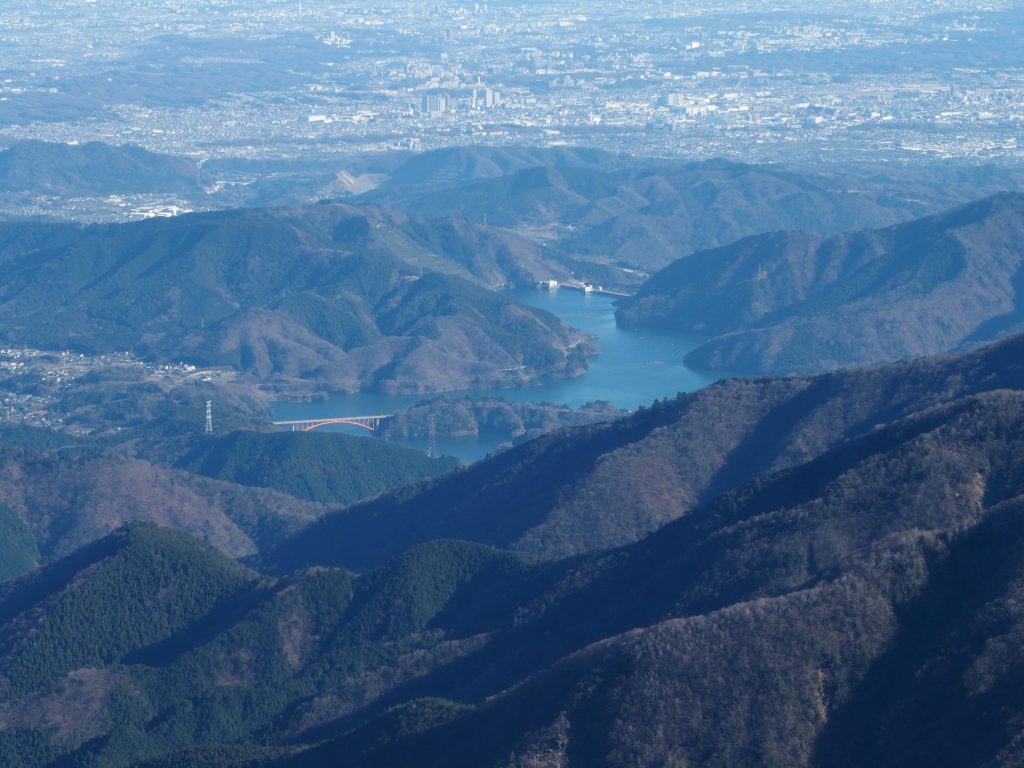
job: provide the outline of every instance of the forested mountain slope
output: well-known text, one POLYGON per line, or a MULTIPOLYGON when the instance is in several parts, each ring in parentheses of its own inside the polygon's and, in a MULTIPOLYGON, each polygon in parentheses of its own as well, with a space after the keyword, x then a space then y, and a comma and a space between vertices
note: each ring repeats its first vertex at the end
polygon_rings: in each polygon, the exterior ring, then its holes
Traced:
POLYGON ((1019 392, 999 392, 964 399, 895 423, 808 464, 747 486, 626 549, 571 563, 540 599, 521 605, 509 633, 418 689, 465 702, 513 682, 565 654, 571 654, 474 708, 412 704, 282 765, 315 765, 344 757, 347 765, 504 765, 554 759, 569 765, 687 764, 692 765, 998 765, 1015 753, 1017 721, 1024 702, 1016 681, 1024 668, 1017 637, 1021 600, 1022 442, 1024 403, 1019 392))
MULTIPOLYGON (((596 164, 564 157, 483 179, 463 179, 425 191, 386 185, 366 197, 426 218, 457 214, 479 222, 511 228, 547 228, 558 249, 579 261, 585 272, 588 259, 648 270, 658 269, 693 252, 723 246, 741 238, 779 230, 809 230, 826 233, 885 226, 912 219, 1003 190, 1020 189, 1024 176, 1012 169, 952 169, 936 167, 914 173, 906 169, 863 168, 803 169, 736 163, 723 160, 658 164, 648 160, 625 167, 615 163, 596 164)), ((427 155, 411 158, 407 164, 426 163, 427 155)))
POLYGON ((81 196, 162 192, 193 194, 200 192, 200 174, 198 164, 188 159, 154 153, 135 146, 114 146, 98 142, 75 145, 37 141, 21 141, 0 152, 0 195, 22 195, 81 196))
POLYGON ((864 230, 833 237, 797 232, 780 232, 751 238, 682 259, 651 277, 616 315, 624 326, 698 332, 712 337, 687 358, 693 365, 737 372, 778 374, 819 371, 846 365, 878 362, 949 351, 1017 331, 1024 325, 1024 308, 1021 304, 1024 268, 1024 194, 1004 193, 941 214, 878 230, 864 230))
POLYGON ((74 452, 36 448, 0 447, 0 531, 6 532, 0 554, 0 579, 18 575, 41 563, 51 562, 131 522, 150 522, 187 532, 233 557, 244 557, 273 546, 329 511, 429 477, 445 474, 459 464, 453 459, 429 459, 420 452, 382 441, 334 433, 272 433, 236 432, 225 436, 191 440, 193 447, 183 456, 163 463, 134 457, 114 448, 103 451, 83 440, 74 452))
POLYGON ((1017 336, 969 354, 802 378, 728 380, 640 411, 617 422, 552 433, 444 478, 329 515, 267 554, 267 565, 285 571, 313 563, 331 563, 359 569, 376 565, 417 542, 439 537, 468 539, 514 550, 530 558, 548 559, 628 543, 761 474, 801 464, 854 437, 867 434, 877 425, 970 394, 1005 388, 1024 388, 1024 336, 1017 336))
MULTIPOLYGON (((277 578, 251 572, 184 534, 144 526, 128 528, 0 589, 0 744, 24 766, 56 765, 62 754, 85 764, 186 766, 307 765, 397 766, 545 764, 624 766, 681 763, 694 766, 997 765, 1013 760, 1024 703, 1020 686, 1021 526, 1024 522, 1024 387, 1020 337, 965 355, 805 379, 736 382, 749 396, 748 413, 766 413, 727 454, 760 456, 747 477, 720 475, 725 494, 706 488, 688 513, 629 545, 536 564, 482 544, 446 540, 414 542, 398 556, 360 575, 336 567, 329 548, 312 549, 313 566, 277 578)), ((585 458, 595 434, 632 435, 635 448, 712 400, 690 396, 606 426, 552 434, 546 452, 563 440, 559 462, 585 458)), ((481 462, 496 488, 515 465, 481 462)), ((738 409, 722 399, 703 415, 709 424, 738 409)), ((474 477, 469 469, 437 484, 474 477)), ((703 437, 675 434, 680 446, 703 437)))
POLYGON ((1 338, 12 343, 95 352, 130 351, 143 356, 232 367, 256 378, 263 386, 293 386, 298 379, 345 392, 375 387, 391 390, 420 391, 522 383, 541 375, 573 375, 585 367, 586 339, 546 312, 523 307, 484 286, 529 281, 541 262, 536 246, 511 236, 455 221, 423 223, 378 209, 323 205, 304 209, 253 210, 191 215, 172 219, 79 228, 65 225, 6 224, 0 232, 0 308, 1 338))
POLYGON ((59 558, 133 521, 147 521, 189 532, 234 557, 254 554, 260 546, 267 547, 328 511, 331 507, 300 500, 273 490, 248 488, 162 467, 147 461, 120 456, 66 457, 6 450, 0 452, 0 502, 15 514, 31 532, 43 563, 59 558))
POLYGON ((340 433, 304 432, 261 433, 240 430, 223 437, 204 441, 176 462, 175 466, 207 477, 248 486, 274 489, 298 498, 344 506, 359 500, 430 477, 445 474, 458 466, 458 461, 449 457, 433 459, 418 451, 368 437, 356 437, 340 433))

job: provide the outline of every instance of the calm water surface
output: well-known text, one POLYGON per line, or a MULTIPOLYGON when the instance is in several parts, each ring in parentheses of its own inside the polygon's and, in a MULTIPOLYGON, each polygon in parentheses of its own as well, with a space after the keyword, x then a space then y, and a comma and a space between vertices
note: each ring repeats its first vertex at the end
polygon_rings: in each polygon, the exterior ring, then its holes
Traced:
MULTIPOLYGON (((549 402, 577 407, 598 400, 606 400, 621 408, 632 409, 659 399, 698 389, 714 381, 718 376, 689 369, 682 361, 686 354, 700 344, 700 339, 624 330, 615 325, 613 298, 564 289, 555 291, 528 289, 509 293, 511 297, 524 304, 544 309, 558 316, 567 324, 595 335, 600 354, 592 359, 588 371, 576 379, 543 382, 538 386, 515 389, 471 390, 448 393, 452 396, 501 397, 513 402, 549 402)), ((274 420, 364 415, 396 412, 430 396, 361 393, 357 394, 336 394, 325 400, 312 403, 277 403, 274 409, 274 420)), ((467 461, 474 461, 495 450, 503 442, 500 436, 483 434, 470 438, 438 438, 438 449, 467 461)), ((426 442, 410 438, 405 444, 423 450, 426 442)), ((344 431, 359 433, 359 428, 338 427, 344 431)))

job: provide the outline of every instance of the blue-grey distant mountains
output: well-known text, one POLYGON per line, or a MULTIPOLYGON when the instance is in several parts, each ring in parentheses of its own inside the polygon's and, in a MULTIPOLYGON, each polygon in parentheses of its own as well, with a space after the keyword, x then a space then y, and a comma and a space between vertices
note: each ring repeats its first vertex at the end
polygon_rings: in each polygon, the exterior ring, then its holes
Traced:
MULTIPOLYGON (((483 149, 463 149, 417 155, 392 172, 378 189, 360 198, 381 202, 424 218, 457 214, 479 222, 527 231, 544 238, 573 261, 580 274, 628 283, 631 273, 602 271, 601 267, 610 265, 646 271, 659 268, 693 252, 727 244, 746 236, 784 229, 797 229, 828 233, 896 224, 1003 190, 1019 188, 1024 175, 1011 168, 929 167, 925 168, 843 167, 821 169, 745 164, 722 160, 658 163, 646 158, 628 163, 617 157, 596 158, 581 152, 532 156, 533 164, 518 168, 506 159, 503 175, 484 162, 490 155, 483 149), (409 184, 409 167, 424 169, 409 184), (489 170, 476 173, 481 164, 489 170)), ((521 152, 515 156, 520 163, 529 161, 521 152)))
POLYGON ((83 197, 121 194, 172 193, 192 195, 201 192, 199 165, 191 159, 155 153, 132 145, 115 146, 99 142, 72 144, 21 141, 0 152, 0 195, 83 197))
POLYGON ((429 391, 525 383, 541 375, 568 376, 584 370, 589 338, 564 326, 554 315, 519 305, 490 288, 527 283, 550 272, 536 244, 459 220, 419 221, 378 208, 322 205, 302 209, 248 210, 189 215, 172 219, 87 227, 28 223, 2 225, 0 240, 0 338, 9 343, 97 352, 128 350, 158 360, 188 360, 204 366, 228 366, 257 378, 264 386, 293 386, 297 380, 335 390, 429 391))
POLYGON ((907 221, 1001 191, 1021 188, 1024 173, 1013 167, 949 165, 795 167, 745 164, 722 160, 689 162, 627 156, 581 147, 478 146, 452 147, 419 153, 391 152, 347 157, 313 156, 294 161, 216 158, 203 162, 161 155, 135 147, 94 143, 73 145, 21 141, 0 154, 0 210, 14 216, 54 217, 84 221, 124 221, 144 215, 148 205, 177 205, 198 210, 307 205, 328 199, 387 206, 419 219, 460 218, 518 233, 545 244, 552 278, 570 274, 606 286, 633 288, 650 272, 696 251, 725 245, 744 237, 782 229, 834 233, 907 221), (145 200, 131 200, 130 195, 149 195, 145 200))
POLYGON ((941 214, 886 228, 830 237, 804 232, 778 232, 757 236, 681 259, 653 276, 619 310, 618 319, 624 326, 706 334, 710 339, 687 358, 693 365, 741 373, 785 373, 824 370, 848 365, 886 361, 949 351, 1002 336, 1024 327, 1024 194, 1003 193, 941 214))
POLYGON ((382 168, 371 158, 366 161, 368 169, 385 171, 384 186, 394 189, 417 190, 434 190, 457 187, 475 181, 500 178, 537 167, 566 167, 600 169, 606 172, 646 166, 652 161, 590 148, 569 146, 539 147, 513 146, 480 146, 450 147, 414 154, 389 169, 382 168))

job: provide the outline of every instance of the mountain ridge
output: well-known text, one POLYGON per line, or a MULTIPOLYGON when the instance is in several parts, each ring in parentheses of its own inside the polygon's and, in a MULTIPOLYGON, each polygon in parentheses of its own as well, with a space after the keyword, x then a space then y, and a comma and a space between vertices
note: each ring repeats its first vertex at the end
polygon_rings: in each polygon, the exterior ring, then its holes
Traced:
MULTIPOLYGON (((614 423, 553 433, 537 455, 526 446, 393 498, 420 496, 453 484, 491 484, 487 492, 445 498, 479 508, 486 522, 532 458, 555 470, 575 472, 571 464, 615 467, 605 456, 625 449, 637 463, 674 445, 688 468, 704 451, 707 467, 686 512, 618 545, 530 561, 483 543, 437 538, 459 529, 424 526, 361 574, 337 567, 337 540, 315 531, 326 544, 277 576, 249 571, 183 535, 142 525, 103 539, 38 572, 0 587, 0 637, 27 642, 24 628, 47 623, 37 672, 11 675, 12 693, 0 710, 3 738, 44 767, 65 756, 114 764, 310 766, 343 760, 356 768, 407 765, 496 766, 549 761, 622 767, 644 762, 741 767, 771 764, 832 768, 872 759, 889 768, 926 756, 937 765, 985 765, 1011 753, 1024 698, 1012 683, 1024 670, 1017 637, 1024 598, 1020 532, 1024 523, 1024 337, 1018 336, 967 354, 799 379, 732 381, 652 407, 614 423), (144 609, 159 613, 137 643, 129 626, 113 633, 116 649, 97 663, 60 606, 93 595, 95 574, 119 574, 126 587, 168 577, 163 562, 192 563, 220 576, 229 605, 183 603, 181 618, 158 600, 144 609), (171 560, 139 555, 125 571, 120 553, 126 536, 172 553, 171 560), (44 735, 55 711, 79 711, 78 727, 56 742, 44 735), (934 713, 947 710, 991 726, 962 737, 934 713), (65 647, 92 666, 85 671, 44 649, 65 647), (934 740, 935 749, 919 744, 920 733, 934 740)), ((0 672, 16 663, 0 641, 0 672)), ((148 591, 139 586, 125 603, 134 610, 148 591)), ((593 525, 592 518, 576 515, 576 536, 593 525)), ((441 515, 422 504, 422 516, 441 515)))
MULTIPOLYGON (((654 271, 692 253, 726 245, 745 237, 781 229, 807 229, 829 234, 867 227, 882 227, 917 218, 1001 190, 1021 188, 1021 176, 1011 171, 996 173, 978 169, 960 172, 937 167, 934 173, 948 182, 937 186, 934 177, 878 168, 876 173, 854 167, 839 170, 803 169, 739 163, 720 159, 697 162, 643 163, 636 167, 614 168, 559 163, 540 165, 419 195, 416 190, 380 188, 365 197, 425 218, 452 214, 528 232, 536 228, 570 261, 581 264, 582 274, 600 264, 654 271)), ((618 272, 615 280, 627 280, 629 274, 618 272)))
POLYGON ((316 382, 339 392, 372 388, 410 392, 520 384, 542 375, 573 376, 584 370, 589 340, 545 312, 524 307, 483 286, 526 278, 540 260, 537 247, 505 233, 493 233, 456 222, 423 223, 378 209, 324 205, 298 209, 217 212, 129 224, 84 227, 10 224, 11 239, 1 256, 0 315, 5 325, 3 338, 16 343, 99 352, 131 350, 143 357, 232 367, 255 377, 267 388, 295 386, 297 381, 316 382))
POLYGON ((0 528, 8 535, 7 549, 0 551, 0 567, 9 562, 10 573, 0 572, 3 577, 12 577, 59 558, 132 522, 150 522, 188 532, 234 558, 251 556, 299 529, 326 512, 430 476, 444 474, 459 465, 454 459, 429 459, 419 452, 382 441, 336 433, 261 433, 241 431, 218 437, 191 440, 184 454, 149 459, 125 454, 124 448, 81 450, 80 455, 0 446, 0 528))
POLYGON ((744 373, 798 373, 947 352, 1019 330, 1024 318, 1017 304, 1023 253, 1019 236, 1024 227, 1024 194, 1002 193, 943 213, 880 230, 867 230, 832 237, 784 232, 758 236, 683 259, 655 275, 617 310, 617 320, 625 326, 698 331, 712 337, 687 357, 692 365, 744 373))
POLYGON ((969 354, 802 378, 722 380, 698 392, 661 402, 615 422, 549 434, 443 478, 325 516, 306 531, 265 553, 265 566, 284 571, 317 561, 361 569, 379 563, 415 542, 436 537, 465 538, 512 549, 529 558, 551 559, 628 543, 759 475, 808 461, 848 439, 869 433, 875 426, 971 393, 1024 386, 1024 366, 1020 362, 1024 336, 1019 335, 969 354))
POLYGON ((196 194, 201 191, 199 166, 192 160, 176 156, 157 154, 133 145, 112 145, 94 141, 81 144, 63 144, 30 140, 16 142, 0 152, 0 194, 72 196, 97 196, 119 194, 161 193, 196 194))

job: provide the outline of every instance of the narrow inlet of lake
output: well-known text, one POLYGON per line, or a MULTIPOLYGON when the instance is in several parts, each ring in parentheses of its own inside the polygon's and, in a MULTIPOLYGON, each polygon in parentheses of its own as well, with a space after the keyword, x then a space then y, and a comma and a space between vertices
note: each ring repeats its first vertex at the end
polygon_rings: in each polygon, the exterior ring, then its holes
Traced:
MULTIPOLYGON (((513 402, 546 402, 577 407, 602 399, 620 408, 629 409, 704 387, 719 377, 690 369, 684 362, 685 355, 700 344, 699 337, 683 337, 657 333, 623 330, 615 323, 613 298, 566 289, 550 290, 544 288, 518 290, 507 295, 523 304, 549 311, 569 325, 596 336, 599 355, 591 359, 587 372, 575 379, 543 381, 536 386, 512 389, 474 390, 444 393, 453 397, 503 398, 513 402)), ((299 403, 279 402, 274 405, 273 420, 289 420, 391 413, 404 409, 433 395, 389 395, 376 393, 338 394, 321 401, 299 403)), ((480 435, 458 438, 438 436, 437 445, 440 451, 467 461, 474 461, 497 449, 507 438, 497 435, 480 435)), ((403 438, 401 444, 422 450, 427 447, 425 439, 403 438)), ((359 428, 341 426, 339 430, 358 434, 359 428)))

